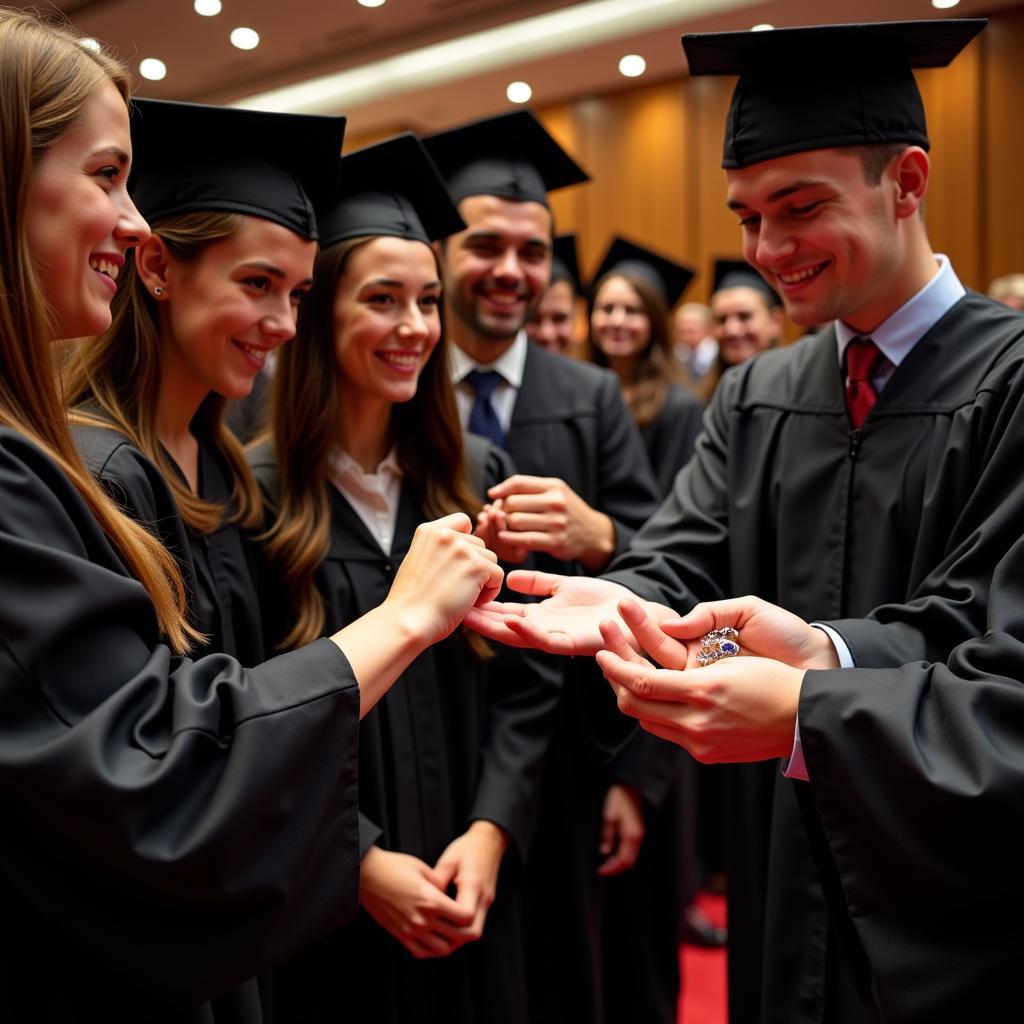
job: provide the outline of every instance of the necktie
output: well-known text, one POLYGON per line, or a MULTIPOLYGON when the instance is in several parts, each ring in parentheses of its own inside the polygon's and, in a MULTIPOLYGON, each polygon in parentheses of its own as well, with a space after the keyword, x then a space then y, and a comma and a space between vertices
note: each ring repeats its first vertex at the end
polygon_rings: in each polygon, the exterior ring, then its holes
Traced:
POLYGON ((850 342, 846 350, 845 356, 847 379, 845 397, 851 423, 855 429, 859 429, 877 400, 877 395, 871 379, 882 356, 872 339, 865 337, 857 337, 850 342))
POLYGON ((496 371, 487 371, 473 370, 466 375, 465 379, 475 393, 475 400, 470 412, 468 427, 470 432, 484 437, 499 447, 503 447, 505 435, 491 399, 493 391, 505 379, 496 371))

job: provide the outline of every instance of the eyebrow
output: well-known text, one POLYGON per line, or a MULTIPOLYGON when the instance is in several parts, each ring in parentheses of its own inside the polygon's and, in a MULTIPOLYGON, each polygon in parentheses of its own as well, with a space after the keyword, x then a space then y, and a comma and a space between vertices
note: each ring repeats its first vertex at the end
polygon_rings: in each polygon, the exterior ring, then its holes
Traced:
MULTIPOLYGON (((242 264, 240 269, 255 269, 260 270, 280 280, 285 279, 286 275, 284 271, 277 267, 271 264, 258 261, 253 261, 242 264)), ((313 282, 312 276, 300 282, 300 286, 311 286, 313 282)))
MULTIPOLYGON (((796 182, 778 190, 769 195, 766 200, 767 203, 775 203, 795 193, 806 189, 827 186, 827 181, 809 179, 796 182)), ((735 210, 748 208, 746 204, 736 200, 728 200, 727 205, 730 209, 735 210)))
MULTIPOLYGON (((465 242, 482 241, 503 241, 503 236, 497 232, 475 232, 466 236, 465 242)), ((550 248, 549 242, 543 238, 530 238, 519 244, 524 245, 543 247, 546 250, 550 248)))
POLYGON ((93 157, 102 156, 106 155, 111 156, 119 162, 122 167, 127 165, 131 160, 127 152, 115 146, 110 146, 99 149, 93 152, 93 157))
MULTIPOLYGON (((363 287, 381 287, 404 288, 406 283, 399 280, 382 278, 367 282, 363 287)), ((441 281, 436 279, 435 280, 427 282, 420 289, 425 290, 435 288, 441 288, 441 281)))

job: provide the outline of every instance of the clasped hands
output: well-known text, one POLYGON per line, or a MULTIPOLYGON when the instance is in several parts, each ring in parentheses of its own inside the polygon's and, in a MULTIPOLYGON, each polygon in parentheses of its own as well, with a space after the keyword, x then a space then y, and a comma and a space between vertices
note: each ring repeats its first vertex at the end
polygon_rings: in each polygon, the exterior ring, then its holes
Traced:
POLYGON ((594 655, 616 694, 620 710, 638 720, 643 729, 686 748, 696 759, 707 762, 743 762, 785 757, 791 753, 801 684, 805 670, 838 667, 838 659, 828 634, 783 609, 753 597, 704 603, 682 617, 664 605, 640 600, 626 588, 606 580, 517 571, 506 578, 512 591, 546 598, 538 603, 489 602, 471 610, 465 624, 494 640, 516 646, 530 646, 558 654, 594 655), (703 634, 727 626, 739 630, 742 655, 701 668, 696 660, 703 634))

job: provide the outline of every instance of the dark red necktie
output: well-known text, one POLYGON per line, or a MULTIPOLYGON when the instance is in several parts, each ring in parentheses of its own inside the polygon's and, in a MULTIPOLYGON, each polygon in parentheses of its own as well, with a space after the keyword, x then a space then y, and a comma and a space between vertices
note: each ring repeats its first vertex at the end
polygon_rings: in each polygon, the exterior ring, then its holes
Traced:
POLYGON ((877 400, 877 395, 871 379, 881 358, 881 354, 872 339, 865 337, 857 337, 852 340, 847 347, 845 354, 847 380, 845 394, 850 419, 854 429, 859 429, 877 400))

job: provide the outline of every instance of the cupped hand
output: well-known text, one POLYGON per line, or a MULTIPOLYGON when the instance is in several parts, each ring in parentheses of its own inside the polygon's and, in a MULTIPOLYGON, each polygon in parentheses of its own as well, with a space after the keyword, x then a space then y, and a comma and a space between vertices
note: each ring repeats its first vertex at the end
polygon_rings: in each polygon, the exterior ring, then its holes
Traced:
POLYGON ((620 711, 637 719, 645 730, 686 748, 696 759, 707 763, 756 761, 789 756, 792 751, 800 690, 804 671, 776 661, 757 657, 731 657, 702 668, 660 669, 637 653, 623 629, 610 619, 601 625, 604 647, 597 655, 598 664, 615 691, 620 711))

